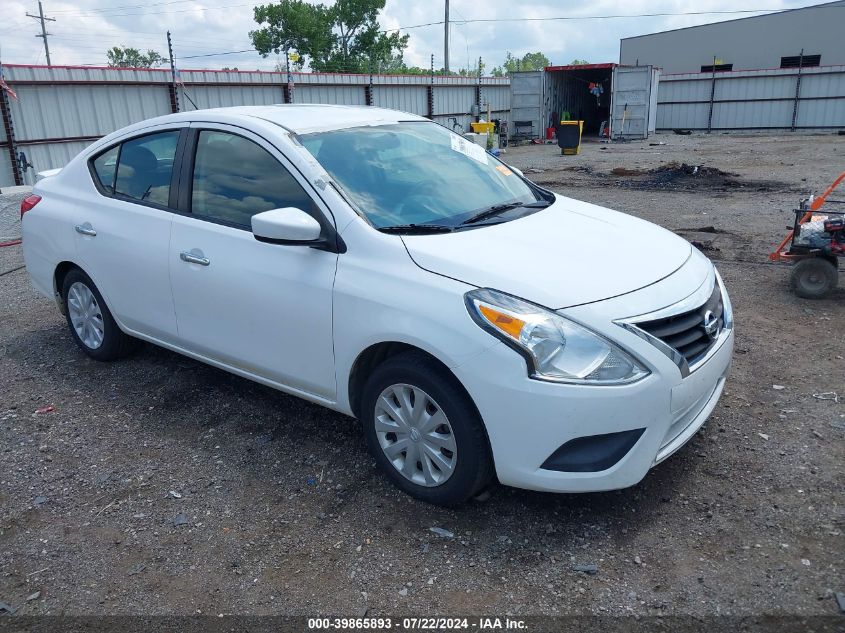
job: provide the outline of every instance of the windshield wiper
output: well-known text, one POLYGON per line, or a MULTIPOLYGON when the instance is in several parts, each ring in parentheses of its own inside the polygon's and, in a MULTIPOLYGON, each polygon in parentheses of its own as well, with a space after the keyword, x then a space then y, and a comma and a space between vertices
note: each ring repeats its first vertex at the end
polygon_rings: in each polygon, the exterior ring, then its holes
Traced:
POLYGON ((431 233, 444 233, 453 231, 454 227, 444 225, 430 224, 412 224, 399 225, 380 227, 376 230, 385 233, 424 234, 431 233))
POLYGON ((526 203, 522 202, 514 202, 501 204, 492 206, 476 214, 461 222, 461 225, 473 224, 500 214, 513 209, 520 208, 545 208, 552 203, 543 199, 538 201, 526 203))

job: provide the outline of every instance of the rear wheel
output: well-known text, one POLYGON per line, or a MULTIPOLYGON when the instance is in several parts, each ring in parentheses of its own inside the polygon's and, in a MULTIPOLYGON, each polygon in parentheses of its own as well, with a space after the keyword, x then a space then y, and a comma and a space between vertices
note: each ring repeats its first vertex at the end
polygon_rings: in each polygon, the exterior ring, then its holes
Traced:
POLYGON ((102 361, 112 361, 130 353, 138 346, 138 341, 122 332, 116 323, 97 288, 88 276, 78 268, 67 273, 63 281, 62 294, 66 309, 66 317, 72 336, 79 347, 90 357, 102 361))
POLYGON ((827 296, 838 284, 838 271, 837 266, 827 260, 820 257, 813 257, 799 261, 795 264, 791 273, 790 282, 792 288, 797 296, 808 299, 821 299, 827 296))
POLYGON ((389 358, 374 370, 365 385, 361 399, 362 422, 367 443, 380 468, 397 487, 420 500, 441 505, 458 505, 478 492, 491 480, 493 469, 486 438, 481 420, 470 399, 454 378, 434 360, 420 352, 406 352, 389 358))

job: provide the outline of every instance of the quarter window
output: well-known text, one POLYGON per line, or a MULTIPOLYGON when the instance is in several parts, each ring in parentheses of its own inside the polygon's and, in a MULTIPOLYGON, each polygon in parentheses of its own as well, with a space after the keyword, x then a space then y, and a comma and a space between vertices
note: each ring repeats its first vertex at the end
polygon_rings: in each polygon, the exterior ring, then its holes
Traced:
POLYGON ((141 201, 150 202, 165 206, 169 203, 170 186, 176 149, 180 132, 176 130, 139 137, 125 142, 121 145, 115 182, 114 193, 141 201))
POLYGON ((114 194, 114 184, 117 162, 119 151, 119 146, 115 146, 96 158, 93 164, 95 172, 101 186, 110 194, 114 194))
POLYGON ((291 174, 268 152, 257 144, 241 136, 224 132, 204 130, 199 133, 195 158, 191 200, 191 212, 196 216, 239 226, 249 227, 252 215, 277 208, 294 207, 307 211, 312 207, 311 199, 291 174))

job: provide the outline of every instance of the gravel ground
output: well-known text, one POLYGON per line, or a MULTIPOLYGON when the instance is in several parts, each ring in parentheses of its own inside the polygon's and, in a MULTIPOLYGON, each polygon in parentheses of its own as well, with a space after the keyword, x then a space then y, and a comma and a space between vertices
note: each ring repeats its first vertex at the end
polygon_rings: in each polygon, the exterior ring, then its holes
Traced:
MULTIPOLYGON (((765 254, 778 240, 802 192, 821 191, 843 167, 843 140, 835 136, 657 136, 648 142, 606 146, 588 142, 580 156, 563 158, 553 146, 513 147, 505 158, 556 191, 632 213, 684 232, 716 260, 733 296, 738 327, 733 374, 710 421, 686 448, 656 468, 635 488, 602 494, 550 495, 493 486, 489 498, 452 510, 428 506, 398 493, 377 473, 354 423, 345 417, 148 345, 123 362, 102 365, 87 359, 75 347, 55 306, 31 290, 24 270, 0 275, 0 600, 27 614, 334 614, 392 613, 674 615, 837 614, 835 592, 845 592, 845 473, 845 291, 819 303, 799 300, 788 289, 788 270, 765 264, 765 254), (704 170, 692 175, 674 168, 683 164, 723 170, 732 176, 704 170), (575 571, 577 565, 596 565, 595 574, 575 571), (839 402, 813 396, 836 390, 839 402), (447 529, 454 537, 437 536, 430 527, 447 529)), ((0 248, 0 274, 22 264, 20 246, 0 248)))

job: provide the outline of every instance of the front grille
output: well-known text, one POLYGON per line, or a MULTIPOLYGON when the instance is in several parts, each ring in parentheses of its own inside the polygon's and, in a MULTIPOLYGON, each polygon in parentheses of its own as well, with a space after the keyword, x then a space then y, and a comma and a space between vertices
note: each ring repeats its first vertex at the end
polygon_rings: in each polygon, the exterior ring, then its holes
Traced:
POLYGON ((636 326, 679 352, 687 361, 691 365, 704 355, 714 343, 716 337, 711 337, 704 328, 705 318, 708 312, 712 313, 711 320, 716 318, 718 325, 714 332, 720 332, 724 326, 723 304, 719 285, 715 284, 710 298, 701 306, 692 310, 660 319, 636 323, 636 326))

